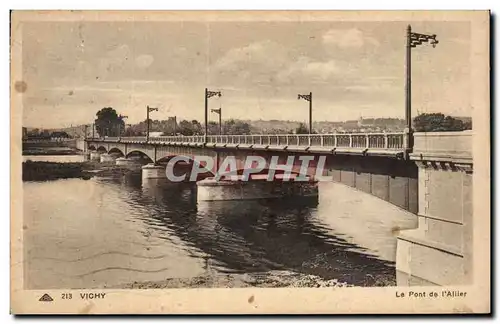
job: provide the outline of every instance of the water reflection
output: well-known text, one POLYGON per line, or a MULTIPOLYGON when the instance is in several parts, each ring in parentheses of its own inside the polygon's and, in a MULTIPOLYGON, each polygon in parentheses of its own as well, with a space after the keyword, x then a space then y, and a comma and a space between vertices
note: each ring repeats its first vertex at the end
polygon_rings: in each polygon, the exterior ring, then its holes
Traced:
POLYGON ((366 253, 366 249, 355 245, 331 233, 331 229, 321 222, 318 212, 318 198, 233 201, 196 202, 196 187, 189 184, 173 184, 161 179, 157 180, 149 179, 141 183, 142 195, 131 197, 135 203, 145 205, 152 211, 143 221, 153 226, 157 236, 168 240, 172 233, 200 251, 194 255, 210 260, 211 267, 220 272, 231 273, 256 272, 272 270, 291 270, 318 275, 328 279, 336 278, 353 284, 374 285, 374 278, 382 277, 389 282, 393 280, 394 268, 391 262, 380 260, 366 253))

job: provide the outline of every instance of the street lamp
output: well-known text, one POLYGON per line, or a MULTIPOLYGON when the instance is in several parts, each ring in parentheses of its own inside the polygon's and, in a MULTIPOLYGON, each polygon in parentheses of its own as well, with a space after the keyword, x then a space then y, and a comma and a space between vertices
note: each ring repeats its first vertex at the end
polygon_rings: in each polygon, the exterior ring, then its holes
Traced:
POLYGON ((311 92, 307 95, 308 94, 304 95, 299 94, 298 96, 298 100, 303 99, 309 102, 309 134, 312 134, 312 92, 311 92))
POLYGON ((407 150, 411 149, 413 145, 412 140, 412 132, 411 125, 412 121, 411 114, 411 49, 423 44, 425 42, 429 42, 435 48, 438 43, 436 34, 430 35, 411 32, 411 25, 408 25, 406 39, 407 37, 406 48, 406 74, 405 97, 405 108, 406 130, 405 130, 407 134, 405 146, 406 146, 407 150))
POLYGON ((219 109, 211 109, 211 112, 214 113, 218 114, 219 116, 219 135, 222 135, 222 127, 221 118, 222 112, 221 108, 217 108, 219 109))
POLYGON ((147 106, 147 117, 146 122, 147 126, 146 141, 147 143, 149 140, 149 134, 150 124, 149 113, 153 111, 158 111, 158 108, 154 108, 147 106))
POLYGON ((221 91, 209 91, 206 87, 205 90, 205 125, 204 142, 207 143, 208 127, 208 99, 212 97, 218 95, 216 96, 221 97, 221 91))

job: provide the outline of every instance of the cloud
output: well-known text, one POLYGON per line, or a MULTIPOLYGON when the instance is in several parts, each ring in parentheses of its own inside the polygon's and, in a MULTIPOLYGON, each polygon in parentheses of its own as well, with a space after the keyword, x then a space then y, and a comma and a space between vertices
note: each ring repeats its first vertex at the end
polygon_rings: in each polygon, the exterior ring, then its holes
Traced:
POLYGON ((260 42, 255 42, 243 47, 231 49, 215 63, 216 68, 223 69, 232 69, 250 65, 261 65, 271 67, 278 65, 282 65, 287 59, 286 49, 281 45, 271 41, 262 41, 260 42))
POLYGON ((135 55, 134 48, 126 44, 121 44, 104 53, 99 60, 97 73, 100 79, 113 79, 117 80, 125 78, 130 79, 139 79, 144 77, 151 73, 148 69, 154 62, 154 57, 149 54, 141 54, 135 55))
POLYGON ((327 46, 334 46, 342 48, 360 48, 366 45, 371 45, 378 46, 379 42, 374 38, 363 34, 363 32, 355 28, 349 29, 331 29, 324 33, 322 37, 323 44, 327 46))
POLYGON ((131 57, 132 52, 128 45, 122 44, 109 51, 100 59, 99 66, 100 70, 110 72, 116 69, 123 69, 124 66, 129 57, 131 57))
POLYGON ((262 41, 260 42, 255 42, 245 46, 231 49, 215 62, 212 70, 220 83, 227 84, 243 81, 254 83, 273 83, 277 74, 286 68, 291 61, 290 55, 286 49, 281 45, 275 42, 269 41, 262 41))
POLYGON ((334 60, 324 61, 315 60, 307 56, 293 57, 290 51, 278 43, 270 41, 257 42, 241 47, 231 49, 224 54, 214 65, 213 71, 222 79, 224 84, 233 84, 241 81, 245 81, 261 85, 281 83, 289 84, 291 81, 324 82, 339 73, 339 67, 334 60))
POLYGON ((282 81, 286 81, 292 79, 302 78, 306 77, 309 82, 322 82, 326 81, 332 77, 340 72, 340 68, 336 62, 332 60, 326 61, 315 61, 307 57, 303 56, 297 60, 289 65, 288 68, 280 72, 277 78, 282 81))

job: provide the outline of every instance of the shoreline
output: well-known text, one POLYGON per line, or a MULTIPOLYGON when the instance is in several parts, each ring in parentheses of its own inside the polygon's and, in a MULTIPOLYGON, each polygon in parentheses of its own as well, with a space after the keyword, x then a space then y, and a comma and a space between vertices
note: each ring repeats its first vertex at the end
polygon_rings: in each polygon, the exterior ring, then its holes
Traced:
POLYGON ((354 287, 354 285, 343 282, 336 279, 324 279, 316 275, 306 274, 291 271, 273 270, 272 271, 237 274, 214 274, 209 272, 195 277, 187 278, 169 278, 159 281, 136 282, 112 286, 105 286, 104 289, 164 289, 195 288, 249 288, 251 287, 260 288, 323 288, 327 287, 332 288, 339 288, 354 287))
POLYGON ((52 151, 48 150, 23 150, 22 155, 23 156, 57 156, 78 155, 84 155, 86 154, 82 152, 77 150, 73 150, 69 149, 71 150, 56 150, 52 151))
POLYGON ((58 156, 71 155, 82 155, 86 153, 74 147, 62 146, 50 146, 28 145, 23 145, 22 152, 22 156, 29 155, 37 156, 52 155, 58 156))
POLYGON ((84 180, 88 180, 95 176, 103 176, 122 175, 133 171, 126 168, 117 166, 112 162, 94 162, 90 161, 78 162, 59 162, 31 161, 29 160, 22 163, 22 181, 48 181, 62 179, 79 178, 84 180))

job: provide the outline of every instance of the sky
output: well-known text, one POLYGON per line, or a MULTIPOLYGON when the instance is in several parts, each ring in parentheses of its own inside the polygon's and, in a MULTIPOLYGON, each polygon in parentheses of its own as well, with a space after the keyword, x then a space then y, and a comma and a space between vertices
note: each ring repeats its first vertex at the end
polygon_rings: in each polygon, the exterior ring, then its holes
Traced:
MULTIPOLYGON (((308 121, 308 102, 296 99, 298 94, 313 93, 313 120, 318 121, 338 121, 351 119, 379 117, 404 117, 405 36, 407 24, 403 22, 305 21, 223 21, 202 22, 186 21, 132 21, 64 21, 25 22, 22 27, 22 77, 27 86, 23 96, 23 126, 49 128, 92 123, 97 111, 104 107, 112 107, 128 118, 127 123, 136 123, 146 118, 146 106, 158 107, 160 111, 151 113, 151 119, 166 119, 174 115, 179 120, 204 119, 204 88, 222 92, 222 97, 209 98, 209 108, 222 108, 224 118, 308 121)), ((428 22, 412 22, 413 32, 436 34, 439 44, 434 48, 427 44, 412 49, 412 113, 437 112, 458 116, 470 116, 470 26, 468 22, 428 22)), ((211 113, 210 120, 216 121, 218 116, 211 113)))

